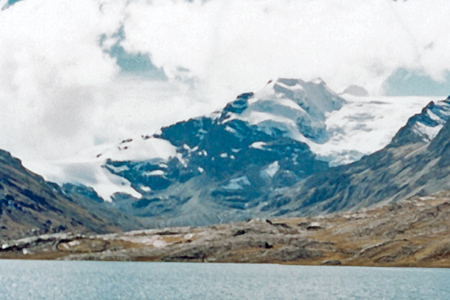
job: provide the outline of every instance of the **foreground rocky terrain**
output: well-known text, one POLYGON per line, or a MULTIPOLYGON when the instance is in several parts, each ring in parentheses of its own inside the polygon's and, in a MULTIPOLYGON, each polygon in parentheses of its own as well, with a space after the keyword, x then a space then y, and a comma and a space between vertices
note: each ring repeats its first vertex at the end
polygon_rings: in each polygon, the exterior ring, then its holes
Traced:
POLYGON ((316 265, 404 266, 413 267, 450 267, 450 192, 443 192, 432 196, 416 197, 382 206, 362 209, 356 212, 339 213, 309 218, 294 218, 274 220, 252 219, 246 222, 216 225, 207 227, 179 227, 100 235, 49 234, 17 240, 3 241, 0 247, 0 258, 86 260, 160 261, 205 262, 274 263, 316 265))

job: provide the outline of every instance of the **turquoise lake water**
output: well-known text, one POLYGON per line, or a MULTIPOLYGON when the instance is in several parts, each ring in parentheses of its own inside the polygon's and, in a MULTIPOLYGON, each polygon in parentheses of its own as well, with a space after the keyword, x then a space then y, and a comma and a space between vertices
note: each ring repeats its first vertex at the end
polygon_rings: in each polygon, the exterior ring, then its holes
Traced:
POLYGON ((424 269, 388 268, 293 266, 250 264, 204 264, 182 263, 107 262, 33 261, 0 260, 0 299, 177 299, 297 299, 376 299, 413 300, 417 299, 438 300, 450 300, 450 269, 424 269))

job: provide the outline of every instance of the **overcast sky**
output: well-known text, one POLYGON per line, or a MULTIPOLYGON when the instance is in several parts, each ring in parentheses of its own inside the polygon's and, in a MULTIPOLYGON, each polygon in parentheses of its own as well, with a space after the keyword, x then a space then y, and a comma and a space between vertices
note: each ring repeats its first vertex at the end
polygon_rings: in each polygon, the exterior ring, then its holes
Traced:
POLYGON ((0 77, 0 99, 1 107, 0 130, 0 147, 25 160, 55 159, 73 155, 79 150, 103 143, 115 142, 132 135, 151 134, 162 125, 218 109, 242 92, 260 90, 268 80, 280 77, 294 77, 306 80, 321 76, 338 93, 351 84, 363 85, 371 94, 447 96, 450 92, 450 29, 448 0, 369 1, 359 0, 220 0, 198 1, 170 0, 34 0, 12 1, 0 0, 0 77))

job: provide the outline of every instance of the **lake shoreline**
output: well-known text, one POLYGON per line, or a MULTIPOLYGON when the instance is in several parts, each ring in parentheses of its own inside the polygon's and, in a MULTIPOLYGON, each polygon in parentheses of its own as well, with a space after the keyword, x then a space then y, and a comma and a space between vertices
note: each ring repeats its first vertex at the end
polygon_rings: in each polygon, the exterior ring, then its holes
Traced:
MULTIPOLYGON (((284 266, 315 267, 326 267, 349 268, 369 268, 408 269, 450 269, 450 266, 419 266, 397 265, 358 265, 332 265, 300 263, 268 262, 217 262, 205 261, 207 262, 193 261, 187 261, 181 263, 191 264, 203 264, 226 265, 265 265, 284 266)), ((170 264, 179 263, 181 262, 166 262, 154 260, 137 260, 133 261, 127 260, 69 260, 75 262, 97 262, 101 263, 103 262, 108 263, 112 262, 123 263, 147 263, 170 264)), ((22 257, 18 256, 16 257, 4 257, 0 258, 0 261, 30 261, 53 262, 63 262, 68 260, 55 258, 53 259, 49 258, 29 257, 22 257)))

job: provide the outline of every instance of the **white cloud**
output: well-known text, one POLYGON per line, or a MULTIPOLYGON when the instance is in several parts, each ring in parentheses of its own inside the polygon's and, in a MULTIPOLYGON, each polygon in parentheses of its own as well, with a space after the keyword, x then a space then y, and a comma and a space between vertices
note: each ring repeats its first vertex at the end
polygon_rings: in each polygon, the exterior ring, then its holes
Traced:
POLYGON ((125 47, 129 50, 150 53, 157 66, 162 67, 171 75, 176 74, 178 67, 188 68, 214 91, 224 92, 228 89, 233 92, 258 88, 264 82, 272 77, 285 76, 301 77, 307 79, 317 76, 322 77, 334 87, 338 87, 354 83, 366 86, 373 91, 377 91, 385 79, 398 67, 423 68, 437 79, 449 66, 441 61, 448 61, 450 43, 446 37, 449 27, 446 21, 450 8, 444 0, 399 2, 387 1, 363 1, 357 0, 335 1, 318 0, 312 1, 261 1, 217 0, 205 2, 199 1, 193 2, 156 0, 151 2, 137 1, 127 7, 127 19, 124 25, 126 37, 125 47))
POLYGON ((379 91, 386 78, 397 68, 421 69, 437 80, 441 80, 450 68, 450 42, 448 38, 450 7, 446 0, 413 1, 307 0, 212 0, 208 1, 160 0, 23 0, 0 12, 0 75, 0 103, 2 110, 0 121, 0 146, 27 160, 58 158, 100 142, 110 142, 135 134, 151 133, 162 125, 210 111, 221 106, 242 92, 259 90, 269 79, 280 77, 299 77, 307 80, 320 75, 332 88, 339 89, 351 84, 359 84, 374 92, 379 91), (165 82, 122 76, 116 63, 105 51, 119 41, 117 33, 121 27, 125 36, 121 44, 128 52, 148 54, 154 64, 163 69, 169 79, 165 82), (106 37, 101 46, 102 35, 106 37))
POLYGON ((73 143, 84 142, 88 137, 83 132, 85 126, 89 127, 91 107, 96 107, 93 91, 98 87, 109 83, 118 71, 114 61, 98 47, 99 34, 108 29, 101 21, 101 15, 96 2, 83 0, 77 1, 27 0, 16 4, 0 13, 0 38, 1 42, 0 53, 0 73, 2 77, 0 84, 0 98, 2 109, 0 140, 1 147, 26 156, 40 156, 42 151, 50 155, 57 155, 64 151, 68 151, 73 143))
POLYGON ((115 80, 113 85, 105 86, 103 90, 98 90, 98 94, 103 100, 101 107, 96 113, 93 132, 97 140, 113 141, 119 138, 123 139, 131 136, 150 135, 158 131, 161 126, 165 125, 169 125, 173 122, 183 120, 209 112, 218 108, 214 103, 205 99, 188 85, 180 83, 159 82, 145 81, 130 77, 124 77, 115 80))

